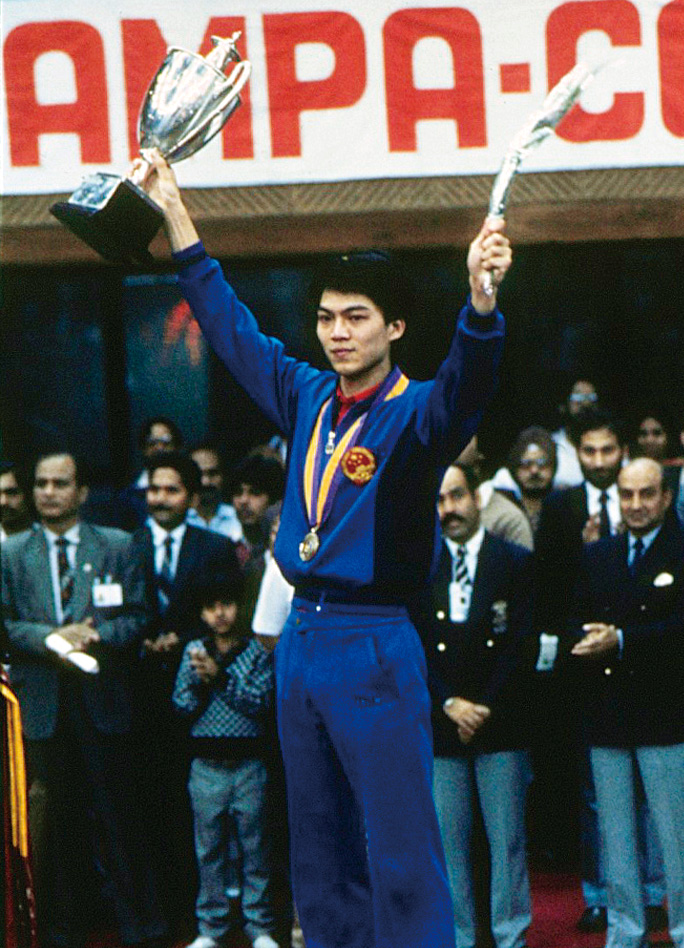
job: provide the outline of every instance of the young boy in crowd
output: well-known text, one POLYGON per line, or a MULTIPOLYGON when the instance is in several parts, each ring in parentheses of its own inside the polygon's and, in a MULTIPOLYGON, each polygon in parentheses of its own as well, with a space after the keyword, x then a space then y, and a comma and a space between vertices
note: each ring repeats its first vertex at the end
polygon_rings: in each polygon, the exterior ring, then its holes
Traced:
POLYGON ((229 880, 230 823, 235 826, 242 859, 242 910, 246 932, 255 948, 279 948, 271 934, 274 928, 274 916, 270 900, 269 858, 265 812, 267 769, 264 760, 267 713, 273 699, 273 657, 236 621, 242 592, 230 581, 217 578, 199 590, 200 635, 186 644, 173 692, 173 702, 178 711, 190 720, 189 735, 192 760, 188 787, 194 818, 199 885, 196 907, 199 935, 188 948, 221 948, 234 924, 226 891, 229 880))

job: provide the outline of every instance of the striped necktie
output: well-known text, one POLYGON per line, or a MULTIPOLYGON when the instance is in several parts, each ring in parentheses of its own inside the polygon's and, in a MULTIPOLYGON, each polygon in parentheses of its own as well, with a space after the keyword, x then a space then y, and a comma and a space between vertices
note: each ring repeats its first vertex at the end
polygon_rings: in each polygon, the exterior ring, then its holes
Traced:
POLYGON ((62 624, 67 624, 72 621, 70 609, 74 586, 74 572, 69 563, 67 554, 68 540, 64 537, 59 537, 56 541, 60 597, 62 614, 62 624))
POLYGON ((454 580, 463 588, 470 586, 470 579, 466 562, 466 549, 464 545, 457 545, 456 558, 454 562, 454 580))
POLYGON ((162 561, 160 570, 157 575, 157 587, 160 610, 164 612, 169 605, 171 589, 173 584, 174 576, 172 567, 173 545, 173 537, 168 534, 163 543, 164 549, 164 555, 162 561))

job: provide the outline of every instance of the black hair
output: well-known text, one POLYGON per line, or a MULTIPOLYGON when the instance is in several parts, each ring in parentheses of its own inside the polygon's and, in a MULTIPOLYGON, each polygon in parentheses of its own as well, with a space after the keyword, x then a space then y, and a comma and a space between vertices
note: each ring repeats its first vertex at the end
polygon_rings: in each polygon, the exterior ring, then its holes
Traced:
POLYGON ((240 462, 233 471, 230 480, 230 496, 234 495, 238 490, 241 484, 248 484, 258 493, 264 493, 268 495, 271 505, 283 498, 285 479, 285 474, 283 466, 279 459, 259 453, 254 453, 249 455, 240 462))
POLYGON ((199 612, 206 607, 211 606, 218 602, 241 604, 244 596, 244 583, 239 575, 213 574, 204 577, 194 588, 194 597, 199 612))
POLYGON ((404 270, 388 252, 372 250, 360 252, 350 252, 327 260, 318 269, 314 275, 309 291, 309 302, 312 309, 316 309, 325 290, 335 291, 345 294, 359 294, 367 297, 381 310, 386 324, 401 320, 409 323, 413 303, 412 288, 404 270))
POLYGON ((27 474, 27 471, 24 465, 12 460, 2 460, 0 463, 0 475, 12 473, 14 475, 18 488, 25 497, 26 501, 29 502, 30 486, 30 479, 27 474))
POLYGON ((593 407, 585 410, 578 415, 573 426, 573 432, 575 443, 579 446, 581 439, 586 433, 605 429, 609 431, 616 437, 618 444, 622 447, 625 443, 625 434, 623 424, 617 418, 607 411, 598 407, 593 407))
POLYGON ((173 420, 166 416, 161 415, 151 417, 144 422, 140 429, 138 439, 138 446, 139 450, 144 451, 153 426, 158 424, 166 426, 171 433, 175 444, 175 450, 179 450, 183 447, 184 441, 182 433, 179 427, 173 420))
POLYGON ((507 461, 507 466, 512 473, 518 468, 527 449, 532 445, 537 445, 546 453, 555 473, 557 466, 557 446, 548 430, 540 426, 531 426, 520 432, 510 449, 507 461))
POLYGON ((474 495, 480 485, 480 478, 476 470, 473 466, 456 461, 450 466, 457 468, 463 473, 467 489, 470 494, 474 495))
POLYGON ((148 476, 151 484, 153 473, 159 468, 169 468, 177 472, 187 492, 191 495, 199 492, 201 487, 201 472, 195 461, 188 455, 182 452, 174 451, 157 451, 151 457, 147 465, 148 476))

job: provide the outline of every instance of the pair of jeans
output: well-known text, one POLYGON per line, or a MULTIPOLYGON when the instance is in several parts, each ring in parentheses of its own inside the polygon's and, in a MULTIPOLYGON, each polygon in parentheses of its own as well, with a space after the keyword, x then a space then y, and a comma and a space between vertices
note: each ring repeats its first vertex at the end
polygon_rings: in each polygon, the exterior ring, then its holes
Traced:
POLYGON ((266 801, 267 769, 262 761, 255 759, 229 761, 218 759, 194 758, 191 765, 188 787, 193 812, 195 845, 199 877, 199 887, 196 906, 199 933, 221 941, 228 933, 235 922, 230 916, 230 901, 226 892, 231 880, 231 832, 234 827, 242 859, 242 911, 245 921, 245 930, 251 940, 274 929, 274 919, 270 896, 269 849, 266 833, 266 801))

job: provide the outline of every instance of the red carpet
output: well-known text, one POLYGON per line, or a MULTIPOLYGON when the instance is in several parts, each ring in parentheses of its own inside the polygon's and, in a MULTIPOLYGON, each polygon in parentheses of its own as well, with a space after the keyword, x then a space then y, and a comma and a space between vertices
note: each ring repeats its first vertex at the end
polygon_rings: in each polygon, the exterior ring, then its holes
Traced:
MULTIPOLYGON (((575 925, 584 908, 579 879, 576 875, 568 873, 534 871, 531 876, 533 904, 533 922, 528 934, 528 948, 602 948, 605 940, 603 934, 585 935, 576 930, 575 925)), ((88 948, 119 948, 116 938, 109 933, 92 937, 88 948)), ((670 944, 667 931, 650 935, 651 945, 664 946, 670 944)), ((249 948, 249 942, 240 932, 226 948, 249 948)), ((194 932, 190 931, 187 936, 176 942, 173 948, 182 948, 194 939, 194 932)))
MULTIPOLYGON (((574 928, 585 907, 583 900, 579 878, 574 874, 551 872, 532 872, 531 879, 533 906, 533 922, 528 934, 528 948, 602 948, 606 939, 603 934, 582 934, 574 928)), ((649 935, 650 942, 655 945, 668 945, 668 932, 660 932, 649 935)))

